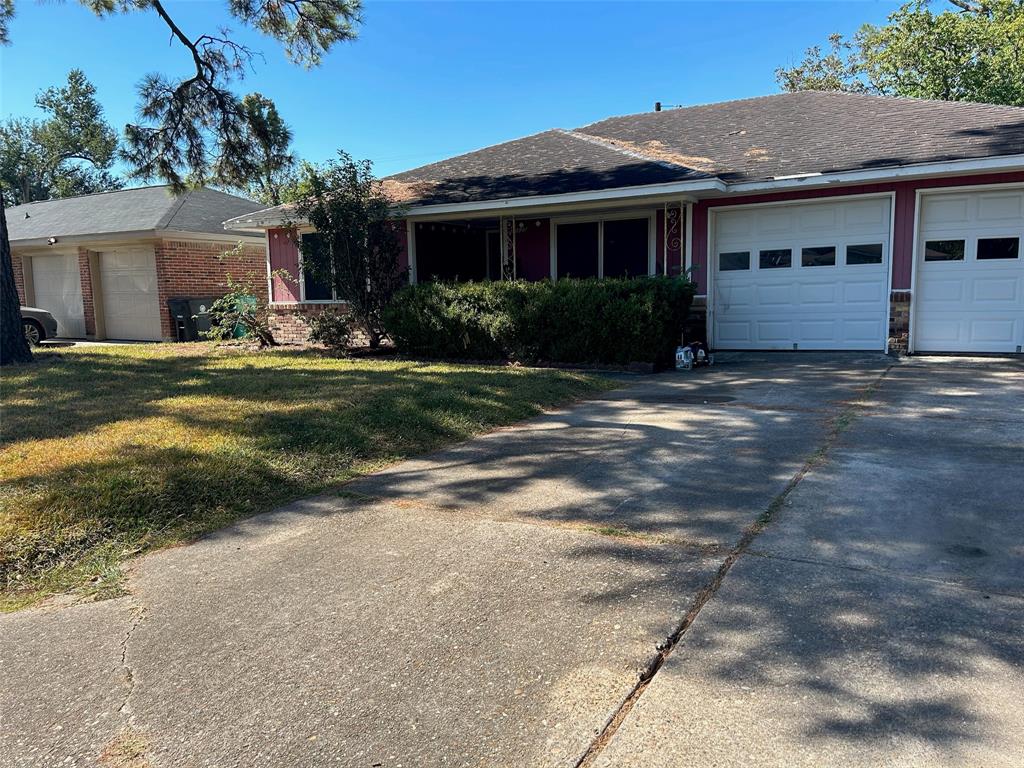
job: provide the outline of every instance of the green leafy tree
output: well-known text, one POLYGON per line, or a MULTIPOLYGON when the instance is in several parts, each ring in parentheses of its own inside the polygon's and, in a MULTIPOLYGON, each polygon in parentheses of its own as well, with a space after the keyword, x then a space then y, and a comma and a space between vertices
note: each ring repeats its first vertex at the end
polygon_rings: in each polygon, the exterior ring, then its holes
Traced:
MULTIPOLYGON (((78 0, 100 17, 132 13, 152 13, 161 20, 192 66, 186 76, 175 78, 156 73, 146 75, 139 88, 139 121, 126 127, 124 156, 138 178, 157 178, 180 190, 188 184, 222 180, 230 184, 241 178, 254 178, 259 172, 259 153, 249 140, 249 125, 242 101, 232 90, 234 82, 244 77, 258 53, 231 37, 229 30, 190 35, 179 25, 162 0, 78 0)), ((290 60, 305 67, 317 66, 333 45, 354 39, 361 20, 361 0, 225 0, 228 12, 237 21, 280 42, 290 60)), ((31 359, 22 335, 17 301, 7 301, 0 310, 0 360, 31 359)), ((0 295, 15 294, 5 224, 2 252, 9 255, 0 260, 0 295)), ((0 42, 9 43, 9 22, 15 11, 13 0, 0 0, 0 42)), ((0 189, 0 202, 7 203, 0 189)))
POLYGON ((1024 0, 949 0, 946 8, 936 14, 929 0, 913 0, 890 15, 885 26, 865 25, 848 41, 840 35, 830 35, 827 53, 817 46, 808 49, 804 59, 794 67, 776 69, 776 80, 784 90, 795 91, 812 89, 863 92, 885 95, 1024 106, 1024 0))
POLYGON ((280 116, 274 102, 258 93, 254 93, 243 97, 242 104, 245 115, 248 140, 255 153, 257 172, 250 178, 238 180, 236 186, 251 198, 273 207, 285 201, 290 189, 296 184, 298 176, 296 158, 291 150, 292 132, 280 116))
POLYGON ((401 239, 393 217, 395 203, 386 193, 380 181, 373 176, 371 164, 367 161, 355 161, 342 151, 338 159, 321 168, 305 165, 301 187, 303 194, 294 204, 290 226, 296 232, 300 225, 309 224, 317 231, 315 235, 298 238, 304 271, 322 283, 332 285, 336 296, 345 300, 354 319, 365 331, 371 348, 377 348, 386 334, 382 314, 397 289, 407 282, 404 269, 400 267, 401 239))
POLYGON ((96 89, 80 69, 70 71, 65 86, 46 89, 37 96, 36 105, 48 116, 40 120, 13 118, 0 122, 0 182, 9 200, 16 204, 42 199, 75 195, 120 188, 123 183, 109 172, 115 161, 119 145, 117 133, 104 119, 102 107, 96 99, 96 89))

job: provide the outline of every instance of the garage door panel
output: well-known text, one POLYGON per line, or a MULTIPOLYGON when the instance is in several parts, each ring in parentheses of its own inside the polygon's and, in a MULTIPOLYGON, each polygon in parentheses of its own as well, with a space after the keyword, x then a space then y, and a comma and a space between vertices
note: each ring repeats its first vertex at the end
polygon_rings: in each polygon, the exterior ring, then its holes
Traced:
POLYGON ((723 322, 719 327, 719 332, 724 342, 735 344, 740 343, 749 343, 752 341, 751 326, 751 322, 723 322))
POLYGON ((914 348, 919 351, 960 352, 1018 352, 1024 344, 1024 259, 978 259, 978 240, 991 237, 1024 237, 1024 189, 1011 189, 922 196, 921 202, 921 225, 917 245, 914 329, 914 348), (937 239, 961 239, 966 241, 965 259, 954 262, 929 262, 924 259, 924 242, 937 239))
POLYGON ((886 283, 879 279, 869 281, 859 280, 848 281, 843 284, 845 302, 847 305, 866 304, 876 306, 883 301, 886 288, 886 283))
POLYGON ((58 324, 58 336, 76 338, 85 337, 85 324, 80 269, 77 254, 50 254, 31 257, 32 280, 34 296, 33 304, 52 313, 58 324))
POLYGON ((160 340, 162 336, 156 275, 155 257, 152 248, 130 248, 116 251, 105 252, 100 255, 100 266, 103 306, 106 334, 108 338, 135 340, 160 340))
POLYGON ((889 197, 837 202, 805 203, 724 212, 716 216, 712 287, 713 341, 718 348, 789 349, 884 349, 888 317, 888 262, 890 219, 889 197), (880 264, 845 265, 846 245, 880 244, 885 257, 880 264), (758 269, 758 251, 776 248, 790 249, 794 256, 792 266, 773 269, 758 269), (718 270, 717 253, 750 252, 752 270, 718 270), (817 248, 836 248, 835 265, 803 266, 802 248, 817 248), (739 331, 740 327, 752 329, 752 334, 739 331))
POLYGON ((789 344, 793 336, 793 324, 789 321, 777 321, 763 320, 757 322, 756 326, 757 330, 757 338, 763 342, 770 343, 789 344))
POLYGON ((872 232, 888 232, 890 216, 888 197, 850 203, 843 206, 845 230, 849 233, 872 232))
POLYGON ((756 295, 757 304, 761 306, 790 306, 793 302, 793 286, 789 284, 770 284, 757 286, 756 295))
POLYGON ((799 332, 799 338, 807 342, 833 342, 840 337, 839 334, 838 322, 834 320, 805 320, 800 323, 799 332))
POLYGON ((831 233, 836 231, 838 223, 838 211, 832 206, 819 206, 801 209, 799 216, 799 228, 801 233, 831 233))
POLYGON ((799 303, 803 305, 809 305, 822 304, 824 305, 833 304, 839 300, 837 285, 828 283, 814 283, 810 284, 800 284, 796 286, 799 294, 799 303))
POLYGON ((1003 278, 976 278, 971 283, 971 299, 976 302, 997 302, 1016 303, 1019 299, 1019 280, 1003 278))
POLYGON ((1024 201, 1024 195, 1017 193, 1011 194, 983 194, 978 196, 978 220, 982 222, 992 222, 1013 221, 1021 219, 1024 215, 1022 208, 1024 201))
POLYGON ((866 345, 875 342, 885 331, 885 324, 880 320, 854 319, 848 319, 843 322, 843 340, 851 345, 866 345))

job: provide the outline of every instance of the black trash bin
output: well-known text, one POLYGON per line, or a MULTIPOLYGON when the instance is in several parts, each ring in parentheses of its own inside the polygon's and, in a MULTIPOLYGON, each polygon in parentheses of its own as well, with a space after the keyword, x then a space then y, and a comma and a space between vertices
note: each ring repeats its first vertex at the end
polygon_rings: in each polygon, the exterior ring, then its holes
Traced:
POLYGON ((185 297, 168 299, 168 304, 176 339, 180 342, 195 341, 199 340, 202 332, 210 330, 211 322, 209 311, 213 303, 219 297, 185 297))

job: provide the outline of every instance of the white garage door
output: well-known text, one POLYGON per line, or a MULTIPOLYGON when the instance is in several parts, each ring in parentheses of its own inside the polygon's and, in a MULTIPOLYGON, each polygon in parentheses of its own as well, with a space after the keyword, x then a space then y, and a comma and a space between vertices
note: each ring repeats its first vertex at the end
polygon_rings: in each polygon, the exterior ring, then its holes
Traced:
POLYGON ((917 292, 915 303, 914 350, 919 351, 966 352, 1021 352, 1024 342, 1024 189, 922 196, 916 271, 917 292))
POLYGON ((142 340, 158 340, 162 339, 154 252, 152 248, 131 248, 101 253, 99 261, 100 265, 103 307, 106 336, 111 339, 142 340))
POLYGON ((711 287, 713 295, 712 344, 719 349, 819 349, 884 350, 888 323, 888 284, 890 229, 890 197, 833 202, 722 210, 716 214, 711 287))
POLYGON ((34 297, 33 304, 52 313, 58 324, 58 336, 76 338, 85 336, 85 326, 82 291, 78 258, 76 254, 56 254, 31 257, 32 280, 34 297))

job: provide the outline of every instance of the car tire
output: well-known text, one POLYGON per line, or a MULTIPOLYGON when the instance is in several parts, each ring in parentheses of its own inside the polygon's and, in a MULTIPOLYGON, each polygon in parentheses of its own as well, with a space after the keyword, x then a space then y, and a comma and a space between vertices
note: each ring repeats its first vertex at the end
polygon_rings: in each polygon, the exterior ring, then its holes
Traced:
POLYGON ((30 346, 38 346, 46 337, 45 332, 40 324, 35 320, 23 318, 22 322, 24 335, 30 346))

